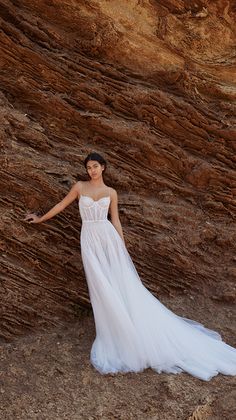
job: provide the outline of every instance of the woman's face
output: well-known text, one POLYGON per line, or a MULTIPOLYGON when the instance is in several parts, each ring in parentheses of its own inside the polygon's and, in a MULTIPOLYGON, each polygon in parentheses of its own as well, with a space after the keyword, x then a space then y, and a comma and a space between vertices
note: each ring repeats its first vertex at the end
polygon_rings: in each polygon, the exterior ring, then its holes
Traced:
POLYGON ((102 165, 97 161, 89 160, 86 167, 87 172, 90 177, 90 178, 95 180, 100 178, 101 177, 104 170, 104 165, 102 165))

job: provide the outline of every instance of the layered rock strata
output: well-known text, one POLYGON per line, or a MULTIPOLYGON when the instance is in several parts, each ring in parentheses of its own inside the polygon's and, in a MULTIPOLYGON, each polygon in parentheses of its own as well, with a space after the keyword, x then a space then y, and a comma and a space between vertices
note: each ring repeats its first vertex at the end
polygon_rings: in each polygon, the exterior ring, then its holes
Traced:
POLYGON ((46 211, 64 197, 77 179, 86 179, 82 161, 88 152, 95 150, 103 154, 110 162, 105 181, 118 190, 120 213, 128 249, 145 284, 155 295, 200 294, 218 301, 235 303, 236 256, 236 152, 235 105, 236 91, 235 43, 236 39, 236 9, 233 1, 137 1, 133 0, 89 1, 44 0, 37 2, 30 0, 0 0, 0 143, 1 147, 0 166, 0 253, 1 338, 8 339, 36 328, 43 328, 73 320, 82 307, 89 305, 88 293, 81 262, 79 241, 80 221, 76 202, 52 220, 41 225, 28 225, 23 220, 26 211, 46 211))

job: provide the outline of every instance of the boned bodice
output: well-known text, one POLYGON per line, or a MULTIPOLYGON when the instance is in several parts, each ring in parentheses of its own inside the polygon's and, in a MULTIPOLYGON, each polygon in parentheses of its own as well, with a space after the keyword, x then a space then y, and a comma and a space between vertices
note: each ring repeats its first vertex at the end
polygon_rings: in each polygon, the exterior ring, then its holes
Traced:
POLYGON ((94 200, 90 197, 85 195, 81 195, 79 201, 79 206, 82 222, 91 222, 106 221, 107 219, 108 211, 110 203, 110 196, 106 196, 101 198, 98 200, 94 200))

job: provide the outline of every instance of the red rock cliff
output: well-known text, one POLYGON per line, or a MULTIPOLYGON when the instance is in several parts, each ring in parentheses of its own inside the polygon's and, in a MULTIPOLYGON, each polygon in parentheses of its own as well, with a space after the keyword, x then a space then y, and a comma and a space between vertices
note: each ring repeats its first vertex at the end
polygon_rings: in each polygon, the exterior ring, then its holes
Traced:
POLYGON ((29 330, 74 319, 80 306, 88 305, 88 295, 79 252, 80 221, 76 204, 72 205, 54 219, 41 225, 29 225, 23 222, 25 211, 46 211, 64 196, 77 179, 86 179, 82 162, 87 153, 93 150, 100 152, 109 160, 107 183, 117 188, 120 198, 120 212, 128 248, 145 284, 156 294, 201 293, 207 298, 235 303, 236 253, 235 219, 236 215, 236 137, 235 120, 236 78, 235 55, 236 31, 236 7, 234 1, 122 0, 101 1, 31 0, 0 0, 0 88, 0 142, 1 146, 0 167, 0 217, 1 337, 6 339, 29 330))

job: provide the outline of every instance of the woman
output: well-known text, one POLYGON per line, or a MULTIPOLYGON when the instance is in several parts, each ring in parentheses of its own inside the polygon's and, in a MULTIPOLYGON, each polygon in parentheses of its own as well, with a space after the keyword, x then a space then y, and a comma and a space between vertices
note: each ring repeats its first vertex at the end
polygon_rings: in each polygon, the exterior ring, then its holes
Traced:
POLYGON ((122 229, 119 218, 116 191, 105 184, 103 178, 103 174, 106 168, 106 161, 98 153, 91 153, 85 160, 84 164, 90 179, 86 182, 77 182, 65 198, 44 215, 40 217, 34 214, 27 215, 25 219, 32 223, 41 223, 53 217, 64 209, 75 200, 79 199, 79 207, 82 220, 81 241, 82 258, 86 275, 96 326, 96 338, 91 349, 91 360, 94 367, 102 373, 126 372, 130 371, 137 372, 149 367, 159 372, 167 372, 176 373, 184 371, 204 380, 208 380, 219 373, 230 375, 236 375, 236 350, 222 341, 219 334, 205 328, 199 323, 177 316, 163 305, 145 288, 141 281, 124 244, 122 229), (110 211, 111 222, 106 218, 110 211))

